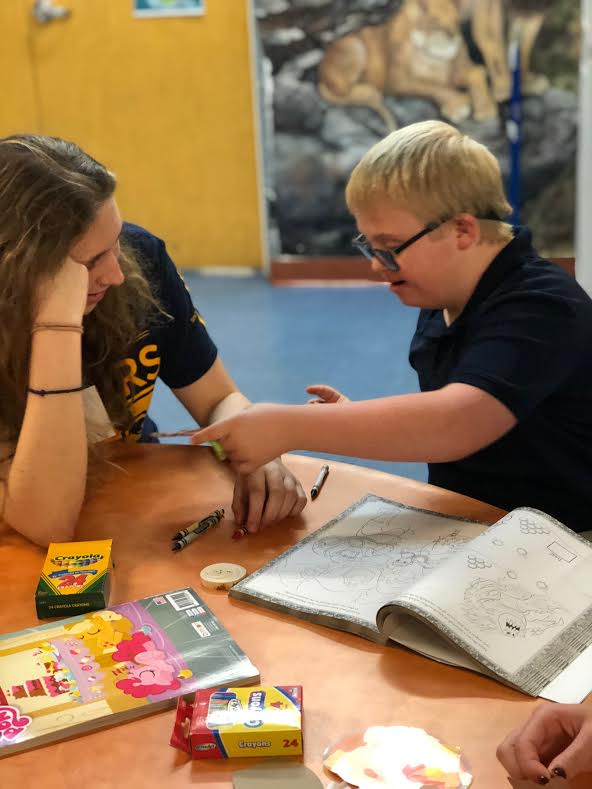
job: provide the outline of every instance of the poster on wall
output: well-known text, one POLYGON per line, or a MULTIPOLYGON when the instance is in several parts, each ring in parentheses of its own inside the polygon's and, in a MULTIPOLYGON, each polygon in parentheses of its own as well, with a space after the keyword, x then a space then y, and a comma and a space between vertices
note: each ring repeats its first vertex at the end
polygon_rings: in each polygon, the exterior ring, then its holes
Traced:
POLYGON ((298 0, 298 4, 274 0, 254 0, 262 64, 266 135, 264 139, 268 203, 273 254, 337 256, 358 254, 350 242, 357 229, 344 201, 344 189, 353 168, 368 148, 395 129, 428 119, 442 119, 485 144, 498 159, 506 180, 510 170, 510 147, 506 131, 512 93, 511 46, 520 52, 522 129, 520 221, 531 226, 538 249, 546 254, 559 257, 573 255, 575 174, 578 117, 579 5, 572 0, 322 0, 298 0))
POLYGON ((166 17, 193 16, 200 16, 205 13, 204 0, 133 0, 133 16, 143 18, 166 17))

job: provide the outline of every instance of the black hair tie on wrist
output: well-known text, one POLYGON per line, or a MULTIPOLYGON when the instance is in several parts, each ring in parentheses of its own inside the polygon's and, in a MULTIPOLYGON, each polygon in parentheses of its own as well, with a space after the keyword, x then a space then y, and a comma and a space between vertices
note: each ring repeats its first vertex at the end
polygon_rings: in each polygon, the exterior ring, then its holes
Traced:
POLYGON ((27 392, 43 397, 49 395, 72 393, 83 391, 84 389, 88 388, 86 384, 78 387, 65 389, 50 390, 40 389, 36 389, 29 387, 27 392))

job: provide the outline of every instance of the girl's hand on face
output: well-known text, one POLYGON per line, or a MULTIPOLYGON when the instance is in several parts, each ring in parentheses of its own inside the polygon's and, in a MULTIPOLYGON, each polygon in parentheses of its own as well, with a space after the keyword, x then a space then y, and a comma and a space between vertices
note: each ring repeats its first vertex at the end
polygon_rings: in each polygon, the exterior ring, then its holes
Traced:
POLYGON ((89 283, 89 273, 87 268, 82 264, 67 256, 63 264, 54 276, 45 278, 39 285, 37 295, 37 306, 35 322, 49 322, 81 324, 87 302, 89 283))

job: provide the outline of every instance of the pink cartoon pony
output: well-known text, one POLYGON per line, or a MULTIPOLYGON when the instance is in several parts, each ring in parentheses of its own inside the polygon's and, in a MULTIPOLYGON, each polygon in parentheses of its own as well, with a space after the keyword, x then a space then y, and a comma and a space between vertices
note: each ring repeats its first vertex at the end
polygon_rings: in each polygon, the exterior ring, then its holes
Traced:
POLYGON ((130 639, 121 641, 112 657, 115 662, 125 662, 129 677, 116 682, 116 687, 135 698, 144 698, 150 695, 156 695, 169 690, 175 690, 181 687, 181 683, 175 676, 175 668, 166 661, 166 653, 159 650, 149 636, 141 632, 135 632, 130 639))

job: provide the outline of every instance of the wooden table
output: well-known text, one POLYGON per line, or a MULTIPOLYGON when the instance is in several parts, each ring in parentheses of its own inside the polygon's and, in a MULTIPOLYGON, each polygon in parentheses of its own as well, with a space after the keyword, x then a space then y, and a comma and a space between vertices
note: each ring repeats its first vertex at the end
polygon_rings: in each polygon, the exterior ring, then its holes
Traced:
MULTIPOLYGON (((365 640, 228 599, 227 593, 203 590, 199 583, 199 570, 206 564, 221 561, 240 562, 251 572, 349 506, 355 500, 369 491, 407 504, 491 522, 502 514, 496 508, 425 484, 352 465, 331 463, 331 473, 318 499, 308 505, 302 516, 238 542, 231 541, 233 525, 230 519, 179 554, 169 551, 170 535, 183 525, 221 506, 231 513, 232 475, 226 466, 215 461, 208 449, 179 446, 148 446, 120 449, 115 457, 119 468, 111 468, 101 486, 83 510, 77 535, 78 539, 114 538, 115 580, 111 603, 128 601, 187 585, 195 587, 262 673, 263 683, 304 685, 304 763, 320 776, 325 787, 331 781, 322 769, 322 750, 345 734, 373 724, 401 724, 421 727, 438 734, 443 740, 460 745, 471 763, 477 789, 498 789, 509 784, 495 757, 495 747, 508 731, 525 720, 536 701, 480 675, 438 664, 400 648, 379 646, 365 640)), ((44 786, 84 786, 90 789, 205 786, 209 789, 229 789, 232 772, 257 763, 253 758, 220 763, 194 762, 168 745, 174 714, 170 711, 0 760, 0 787, 27 789, 42 780, 44 786)), ((0 612, 0 632, 14 631, 37 623, 33 597, 45 553, 13 532, 0 532, 0 574, 3 596, 0 612)), ((285 460, 309 491, 321 465, 318 459, 293 455, 285 460)), ((573 782, 574 789, 592 784, 573 782)))

